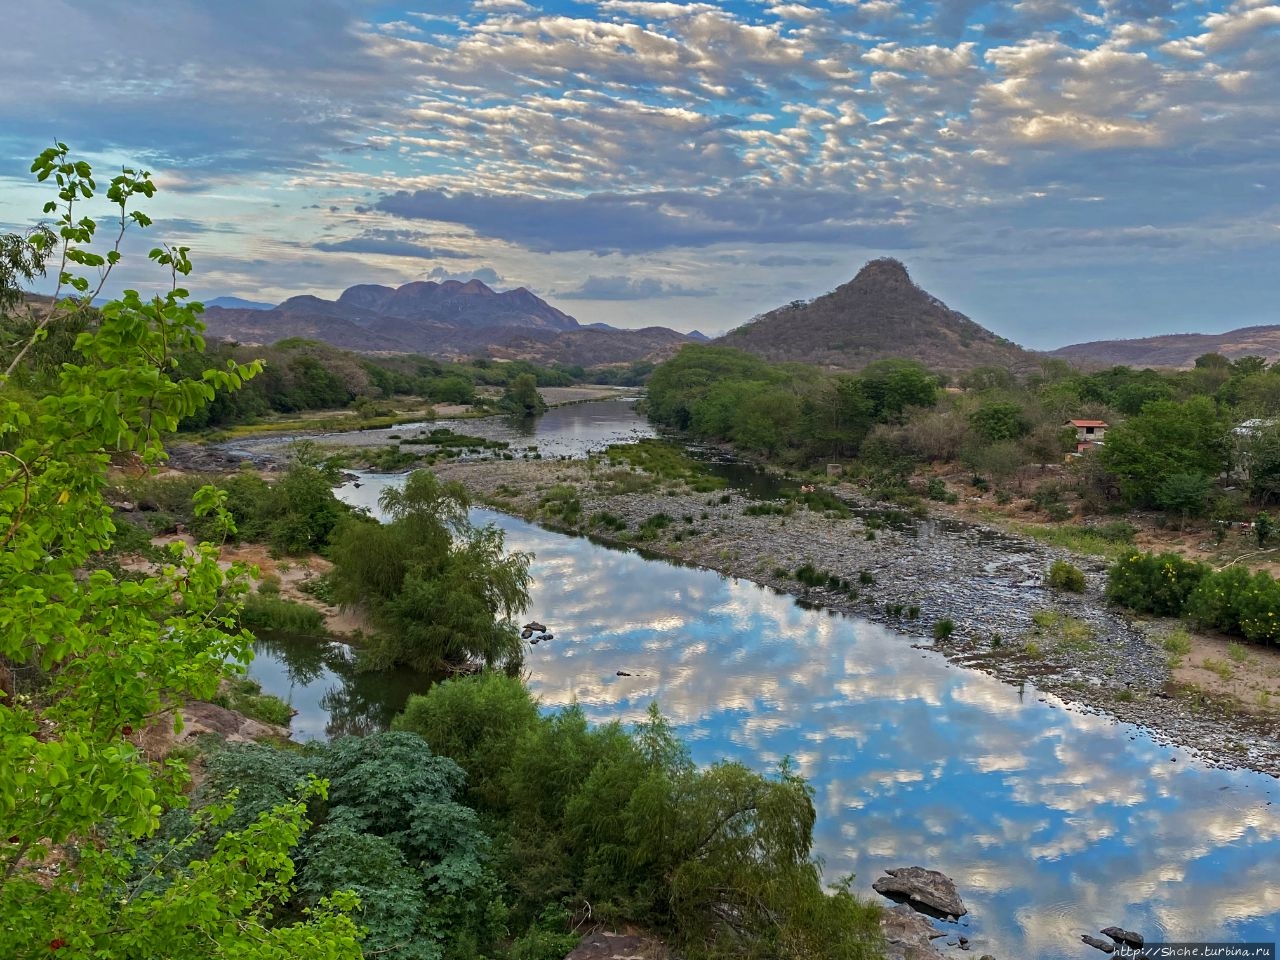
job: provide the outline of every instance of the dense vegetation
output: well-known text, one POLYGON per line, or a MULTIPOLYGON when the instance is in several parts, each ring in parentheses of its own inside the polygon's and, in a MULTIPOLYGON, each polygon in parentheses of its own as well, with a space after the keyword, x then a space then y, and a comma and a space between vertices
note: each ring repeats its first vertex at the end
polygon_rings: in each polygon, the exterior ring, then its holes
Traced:
POLYGON ((437 404, 475 404, 483 400, 477 389, 500 388, 509 394, 515 384, 529 382, 533 387, 564 386, 579 382, 579 378, 566 371, 536 366, 526 361, 499 362, 483 359, 452 363, 419 356, 366 357, 313 340, 292 338, 267 347, 243 347, 223 343, 210 346, 205 353, 185 356, 182 363, 191 370, 229 360, 260 359, 265 363, 261 375, 234 394, 217 396, 207 407, 183 420, 183 429, 197 429, 255 422, 270 415, 351 408, 372 415, 389 413, 394 397, 415 397, 437 404))
POLYGON ((512 618, 528 605, 528 555, 505 552, 502 532, 492 525, 476 528, 468 521, 469 496, 458 483, 442 483, 432 474, 421 470, 410 475, 402 489, 388 488, 379 501, 391 520, 378 525, 351 518, 335 533, 331 550, 334 568, 331 580, 335 596, 346 604, 358 604, 368 611, 378 629, 364 653, 375 666, 402 664, 426 671, 474 661, 515 671, 522 661, 523 646, 512 618))
POLYGON ((208 805, 235 790, 238 808, 219 828, 232 831, 289 796, 295 784, 310 778, 329 783, 326 803, 312 805, 313 826, 297 855, 297 880, 288 908, 297 912, 339 890, 353 890, 361 899, 366 954, 408 958, 476 958, 504 951, 521 960, 558 960, 575 944, 568 921, 641 924, 670 938, 688 957, 869 958, 878 955, 878 912, 840 889, 826 894, 809 853, 815 813, 807 787, 784 766, 775 777, 761 776, 734 762, 698 770, 657 711, 631 732, 615 724, 592 727, 578 707, 544 714, 518 679, 490 673, 448 681, 413 699, 394 732, 313 745, 300 752, 263 746, 231 746, 212 755, 192 810, 171 814, 147 855, 162 856, 208 805))
MULTIPOLYGON (((317 898, 310 914, 286 915, 294 873, 292 854, 308 828, 307 803, 326 791, 319 781, 296 783, 288 796, 214 836, 208 832, 227 816, 221 804, 207 809, 169 860, 148 869, 138 861, 140 843, 156 832, 163 811, 185 804, 186 764, 144 753, 131 737, 150 723, 170 724, 183 697, 212 698, 228 662, 249 656, 249 636, 234 629, 244 570, 222 571, 214 545, 173 550, 152 573, 118 576, 98 564, 117 532, 103 496, 113 459, 150 468, 163 459, 162 437, 221 391, 233 390, 258 373, 258 364, 234 364, 185 376, 176 357, 202 348, 196 314, 177 281, 191 270, 185 249, 160 248, 150 255, 175 281, 167 294, 147 302, 131 291, 97 311, 88 323, 77 302, 61 299, 4 327, 6 359, 0 407, 0 637, 0 816, 7 841, 0 850, 0 955, 13 958, 190 956, 347 958, 361 955, 352 894, 317 898), (77 331, 68 347, 62 323, 77 331)), ((46 262, 63 263, 58 286, 90 299, 119 261, 125 231, 150 222, 130 206, 156 189, 147 173, 126 168, 105 187, 105 198, 116 208, 114 239, 101 254, 89 248, 98 224, 80 211, 99 192, 90 167, 58 143, 37 158, 32 171, 57 189, 45 212, 55 214, 57 231, 6 241, 4 257, 29 263, 9 275, 38 274, 46 262)), ((197 511, 217 529, 231 529, 222 494, 207 486, 196 492, 197 511)))
POLYGON ((907 360, 879 361, 856 375, 824 372, 797 364, 773 364, 729 348, 693 345, 656 370, 649 383, 648 414, 655 422, 700 438, 731 443, 743 452, 804 468, 840 460, 848 473, 876 478, 895 477, 902 487, 915 475, 920 493, 941 499, 939 472, 965 471, 977 488, 1006 491, 1038 464, 1060 464, 1074 448, 1074 432, 1064 426, 1067 419, 1100 419, 1112 424, 1103 445, 1075 462, 1065 484, 1036 489, 1037 504, 1059 521, 1071 515, 1060 495, 1074 493, 1086 512, 1135 507, 1158 509, 1180 523, 1199 516, 1235 521, 1280 498, 1280 367, 1251 356, 1234 361, 1208 354, 1187 371, 1134 370, 1122 367, 1087 374, 1058 361, 1045 361, 1037 374, 1020 378, 1001 368, 975 368, 959 378, 954 389, 942 389, 946 378, 907 360))

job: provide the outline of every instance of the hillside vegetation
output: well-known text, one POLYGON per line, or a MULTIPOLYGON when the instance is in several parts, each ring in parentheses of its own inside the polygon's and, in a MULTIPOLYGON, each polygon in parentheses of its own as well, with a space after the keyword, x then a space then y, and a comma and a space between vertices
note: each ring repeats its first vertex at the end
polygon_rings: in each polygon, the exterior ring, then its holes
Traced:
POLYGON ((795 301, 760 316, 714 341, 774 361, 796 361, 855 372, 875 360, 908 358, 942 372, 957 373, 980 366, 999 366, 1026 373, 1038 368, 1037 356, 992 333, 915 285, 900 261, 885 258, 868 262, 853 280, 811 301, 795 301))

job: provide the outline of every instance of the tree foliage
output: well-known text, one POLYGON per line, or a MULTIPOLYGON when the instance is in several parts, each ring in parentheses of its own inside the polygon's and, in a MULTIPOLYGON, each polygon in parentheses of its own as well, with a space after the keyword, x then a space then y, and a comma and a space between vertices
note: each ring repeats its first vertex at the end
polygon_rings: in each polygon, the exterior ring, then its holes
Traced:
MULTIPOLYGON (((276 908, 292 883, 290 852, 307 824, 300 797, 276 803, 241 829, 224 833, 204 858, 184 862, 185 846, 174 852, 180 867, 161 888, 135 876, 131 858, 139 841, 154 832, 166 807, 182 805, 186 767, 146 757, 128 738, 155 718, 171 724, 182 697, 212 697, 227 661, 249 656, 249 637, 233 628, 243 570, 221 571, 215 547, 175 548, 158 574, 119 579, 96 564, 117 533, 103 495, 112 459, 127 458, 151 467, 163 460, 162 437, 221 391, 234 389, 258 372, 257 365, 236 363, 186 376, 175 367, 177 353, 202 349, 198 311, 176 281, 192 269, 185 248, 155 248, 150 255, 174 280, 168 293, 146 302, 133 290, 99 308, 94 321, 74 338, 74 360, 64 363, 39 400, 26 404, 9 393, 9 382, 22 371, 39 366, 48 335, 82 308, 61 295, 68 288, 87 299, 100 289, 117 263, 125 230, 150 223, 131 203, 155 192, 148 173, 127 168, 109 182, 104 195, 116 209, 114 239, 102 253, 91 247, 99 222, 80 211, 99 191, 91 168, 60 143, 43 152, 31 167, 38 180, 57 186, 45 212, 56 216, 58 288, 52 308, 34 320, 28 338, 9 354, 0 406, 0 679, 0 816, 7 841, 0 853, 0 956, 23 958, 65 949, 65 956, 349 957, 359 955, 355 926, 343 913, 352 899, 316 900, 315 912, 298 924, 277 923, 276 908), (53 857, 62 868, 42 875, 40 867, 53 857)), ((206 487, 196 494, 197 511, 230 526, 219 491, 206 487)), ((209 823, 226 818, 225 810, 211 809, 209 823)))
POLYGON ((1156 505, 1161 483, 1172 474, 1198 474, 1211 477, 1220 474, 1226 467, 1225 427, 1213 401, 1199 395, 1182 402, 1159 400, 1146 404, 1141 413, 1109 430, 1101 455, 1104 464, 1120 477, 1122 489, 1132 501, 1147 505, 1156 505))
POLYGON ((514 915, 532 919, 548 896, 591 904, 595 917, 627 919, 665 930, 689 957, 869 957, 877 955, 876 911, 843 891, 827 896, 810 853, 815 814, 808 786, 784 764, 774 777, 764 777, 733 761, 698 769, 656 709, 630 734, 615 723, 592 728, 578 706, 539 716, 519 680, 491 675, 450 680, 411 700, 397 726, 421 733, 436 751, 452 756, 468 771, 468 794, 504 838, 502 874, 512 892, 514 915))
POLYGON ((334 535, 331 554, 335 567, 331 578, 338 597, 346 604, 361 604, 369 611, 379 631, 367 651, 372 661, 381 665, 402 664, 429 671, 474 660, 513 669, 522 661, 523 647, 512 619, 528 606, 529 555, 505 552, 503 532, 491 525, 475 528, 468 519, 469 496, 457 482, 444 483, 425 470, 410 474, 403 488, 385 490, 380 503, 390 516, 389 522, 376 525, 349 519, 334 535))

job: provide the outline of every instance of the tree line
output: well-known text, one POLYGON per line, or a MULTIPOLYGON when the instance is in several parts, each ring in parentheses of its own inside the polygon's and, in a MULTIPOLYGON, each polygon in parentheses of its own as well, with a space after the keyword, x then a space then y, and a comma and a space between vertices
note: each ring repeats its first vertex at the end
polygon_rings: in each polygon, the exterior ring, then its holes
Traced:
POLYGON ((1215 354, 1203 355, 1189 371, 1113 368, 1089 373, 1058 360, 1044 360, 1041 371, 1021 378, 1002 368, 976 368, 953 381, 910 360, 877 361, 857 373, 830 372, 798 364, 776 364, 727 347, 691 345, 655 370, 648 384, 647 414, 655 423, 701 439, 728 443, 745 453, 802 469, 837 460, 853 475, 888 478, 902 490, 912 478, 952 468, 968 471, 979 488, 1009 489, 1029 466, 1062 463, 1075 449, 1075 431, 1065 424, 1070 419, 1105 420, 1110 426, 1103 443, 1073 464, 1072 482, 1088 511, 1103 512, 1115 506, 1157 509, 1177 518, 1241 519, 1280 498, 1280 366, 1252 356, 1232 361, 1215 354))

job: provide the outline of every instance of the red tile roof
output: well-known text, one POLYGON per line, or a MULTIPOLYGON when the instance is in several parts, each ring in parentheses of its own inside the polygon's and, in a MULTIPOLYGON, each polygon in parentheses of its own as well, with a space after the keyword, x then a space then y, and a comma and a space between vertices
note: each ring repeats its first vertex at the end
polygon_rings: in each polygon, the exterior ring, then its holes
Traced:
POLYGON ((1066 422, 1075 427, 1101 427, 1105 428, 1109 426, 1105 421, 1095 420, 1079 420, 1073 419, 1066 422))

